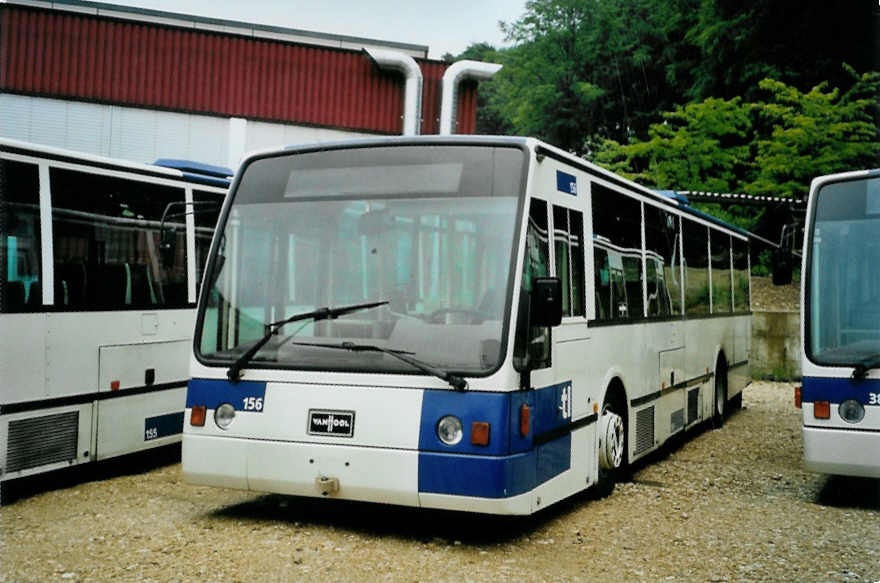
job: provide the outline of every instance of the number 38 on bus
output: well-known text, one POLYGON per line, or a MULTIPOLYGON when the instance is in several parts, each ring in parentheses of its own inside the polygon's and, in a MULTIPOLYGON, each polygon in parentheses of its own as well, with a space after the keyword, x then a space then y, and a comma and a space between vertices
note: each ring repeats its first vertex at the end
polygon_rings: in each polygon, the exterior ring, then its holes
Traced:
POLYGON ((260 153, 245 160, 218 223, 200 300, 185 417, 183 471, 188 482, 261 491, 502 514, 529 514, 592 485, 609 491, 619 473, 675 435, 708 420, 721 424, 727 411, 738 406, 749 375, 749 258, 747 234, 688 207, 685 199, 654 192, 532 138, 430 137, 357 141, 260 153))

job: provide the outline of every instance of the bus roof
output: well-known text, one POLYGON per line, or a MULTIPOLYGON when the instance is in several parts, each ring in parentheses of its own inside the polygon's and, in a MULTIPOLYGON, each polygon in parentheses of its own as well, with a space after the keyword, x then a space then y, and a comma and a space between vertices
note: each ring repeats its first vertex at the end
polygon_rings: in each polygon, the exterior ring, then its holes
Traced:
POLYGON ((689 199, 684 194, 674 191, 666 191, 658 190, 658 192, 663 195, 678 201, 681 209, 685 212, 702 218, 717 225, 727 228, 747 237, 751 237, 753 235, 745 230, 724 221, 714 216, 699 210, 690 206, 689 199))
POLYGON ((76 151, 23 141, 0 137, 0 151, 8 152, 66 162, 135 173, 160 178, 173 179, 227 189, 230 185, 233 172, 226 168, 190 161, 161 159, 152 164, 148 164, 76 151))

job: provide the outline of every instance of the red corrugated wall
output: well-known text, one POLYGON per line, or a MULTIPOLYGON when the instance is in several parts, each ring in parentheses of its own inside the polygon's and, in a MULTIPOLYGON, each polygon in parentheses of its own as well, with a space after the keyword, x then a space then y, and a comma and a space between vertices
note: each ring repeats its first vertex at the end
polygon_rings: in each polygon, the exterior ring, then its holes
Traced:
MULTIPOLYGON (((402 127, 403 83, 402 76, 377 70, 363 52, 242 37, 46 10, 0 4, 0 91, 208 114, 390 134, 399 134, 402 127)), ((448 65, 442 62, 419 60, 424 75, 422 134, 436 134, 438 128, 442 75, 448 65)), ((474 133, 476 118, 476 92, 473 85, 465 84, 459 94, 457 133, 474 133)))

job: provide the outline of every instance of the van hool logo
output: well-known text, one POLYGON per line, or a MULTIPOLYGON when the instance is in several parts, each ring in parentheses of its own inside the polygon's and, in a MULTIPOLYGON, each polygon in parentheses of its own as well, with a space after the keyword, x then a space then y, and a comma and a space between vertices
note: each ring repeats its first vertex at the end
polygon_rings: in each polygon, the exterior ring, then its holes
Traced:
POLYGON ((309 410, 309 420, 308 433, 312 435, 327 435, 341 437, 352 437, 354 430, 354 411, 309 410))

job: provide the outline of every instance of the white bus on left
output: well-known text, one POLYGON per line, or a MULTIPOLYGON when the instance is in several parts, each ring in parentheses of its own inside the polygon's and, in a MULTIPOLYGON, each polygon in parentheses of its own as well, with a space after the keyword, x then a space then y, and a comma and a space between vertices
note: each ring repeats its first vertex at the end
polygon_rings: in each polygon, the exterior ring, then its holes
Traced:
POLYGON ((189 351, 198 283, 231 172, 222 168, 176 160, 157 161, 156 165, 145 165, 4 139, 0 141, 0 484, 19 478, 181 441, 189 351), (159 237, 164 223, 167 236, 159 237))

